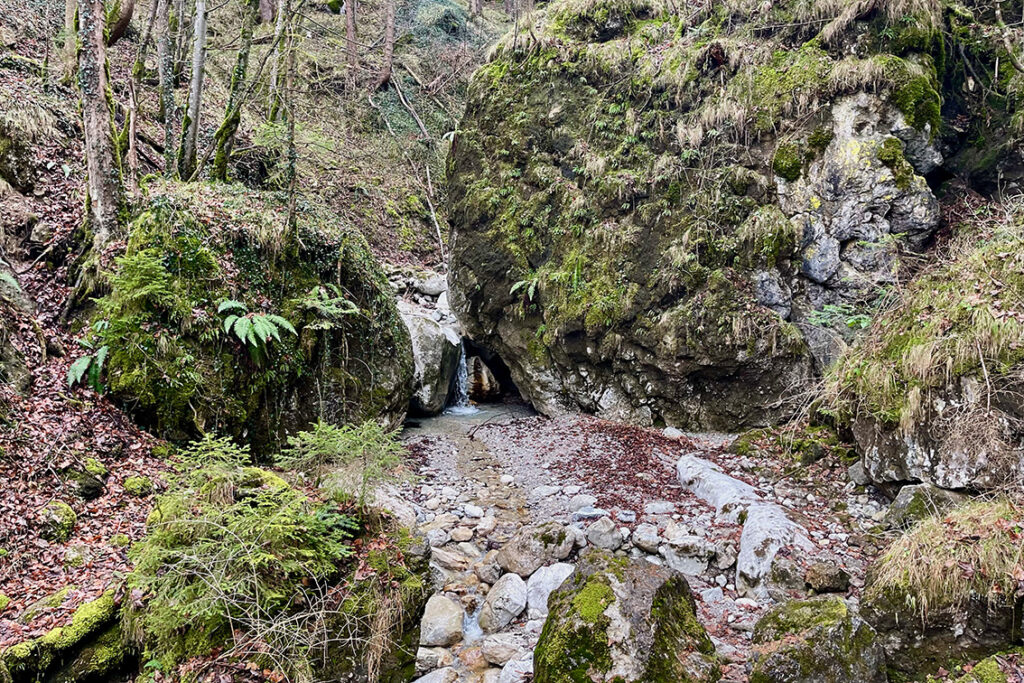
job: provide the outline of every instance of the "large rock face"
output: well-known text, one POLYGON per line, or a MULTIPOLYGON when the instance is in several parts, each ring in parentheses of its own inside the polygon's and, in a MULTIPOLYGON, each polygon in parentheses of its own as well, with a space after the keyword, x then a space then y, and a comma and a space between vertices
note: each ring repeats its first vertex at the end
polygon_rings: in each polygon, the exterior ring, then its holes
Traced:
MULTIPOLYGON (((895 280, 898 250, 921 250, 939 222, 937 203, 923 177, 942 163, 972 173, 989 172, 994 164, 962 153, 962 140, 945 141, 942 109, 973 112, 964 68, 946 61, 939 32, 955 21, 963 51, 988 65, 1000 49, 975 30, 970 9, 908 17, 895 30, 883 4, 867 3, 859 15, 836 5, 810 10, 801 2, 711 4, 683 19, 650 0, 559 0, 537 13, 536 24, 503 42, 472 82, 466 114, 452 148, 449 169, 452 228, 452 302, 470 336, 505 359, 522 393, 546 414, 578 409, 641 423, 728 429, 774 421, 788 411, 782 399, 836 356, 839 341, 864 325, 872 301, 895 280)), ((1002 109, 991 126, 1009 125, 1002 109)))
POLYGON ((694 601, 685 578, 673 570, 641 561, 616 557, 606 552, 591 550, 583 555, 575 573, 548 598, 549 613, 534 654, 534 680, 538 683, 565 683, 588 681, 707 683, 718 680, 721 675, 711 640, 696 618, 694 601))
POLYGON ((403 301, 398 301, 399 311, 411 338, 414 363, 414 390, 411 407, 413 411, 428 415, 438 414, 444 409, 458 365, 461 352, 461 338, 457 329, 433 319, 427 310, 403 301))

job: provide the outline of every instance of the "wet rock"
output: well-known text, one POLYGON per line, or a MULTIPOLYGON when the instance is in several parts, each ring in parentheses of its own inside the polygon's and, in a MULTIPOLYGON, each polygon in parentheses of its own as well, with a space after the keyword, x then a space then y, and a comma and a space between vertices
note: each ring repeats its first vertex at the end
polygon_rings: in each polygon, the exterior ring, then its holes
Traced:
POLYGON ((501 576, 502 570, 496 559, 498 551, 492 550, 487 553, 483 559, 474 566, 474 573, 482 582, 493 585, 501 576))
POLYGON ((600 548, 607 550, 616 550, 623 544, 623 538, 621 533, 614 523, 609 517, 606 516, 601 518, 589 526, 585 532, 587 540, 592 544, 600 548))
POLYGON ((428 601, 421 621, 419 645, 427 647, 444 647, 452 645, 460 641, 463 636, 463 626, 464 610, 459 603, 446 596, 439 594, 434 594, 428 601))
POLYGON ((569 680, 610 681, 650 681, 655 680, 705 682, 716 681, 720 675, 713 644, 696 619, 695 604, 685 577, 671 570, 645 562, 616 557, 606 551, 592 549, 583 553, 576 572, 549 597, 550 612, 535 651, 535 680, 539 683, 569 680))
POLYGON ((468 390, 469 397, 474 401, 483 403, 497 401, 501 396, 501 387, 494 375, 481 358, 475 356, 467 359, 467 368, 469 385, 468 390))
POLYGON ((548 613, 548 598, 552 592, 562 585, 575 569, 574 565, 566 563, 557 563, 552 565, 538 569, 527 581, 527 590, 529 613, 530 619, 536 619, 546 617, 548 613))
POLYGON ((479 616, 479 623, 484 632, 491 633, 502 629, 526 609, 528 599, 526 583, 518 574, 508 573, 501 577, 491 588, 487 594, 479 616))
POLYGON ((894 527, 904 529, 927 517, 942 514, 956 506, 970 500, 966 495, 938 488, 929 484, 916 484, 902 487, 885 515, 885 521, 894 527))
POLYGON ((762 683, 887 683, 885 653, 872 627, 851 611, 844 601, 837 597, 820 597, 781 604, 767 612, 754 626, 751 680, 762 683))
POLYGON ((412 410, 425 415, 434 415, 443 411, 458 365, 461 352, 461 336, 454 327, 441 324, 430 317, 430 312, 413 304, 399 300, 398 305, 399 312, 412 341, 414 391, 411 403, 412 410))
POLYGON ((805 573, 805 584, 817 593, 844 592, 850 588, 850 576, 848 572, 834 562, 816 562, 808 567, 805 573))
POLYGON ((500 550, 496 557, 497 564, 506 571, 513 572, 524 578, 528 577, 540 567, 567 558, 574 546, 574 538, 565 527, 556 522, 546 522, 541 524, 524 527, 500 550))

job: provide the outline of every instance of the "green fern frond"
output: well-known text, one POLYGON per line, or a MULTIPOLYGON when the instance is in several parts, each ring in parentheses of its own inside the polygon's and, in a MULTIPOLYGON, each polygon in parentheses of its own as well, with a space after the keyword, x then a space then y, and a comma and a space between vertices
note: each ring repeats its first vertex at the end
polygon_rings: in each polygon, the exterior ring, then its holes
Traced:
POLYGON ((224 301, 218 306, 218 314, 231 310, 239 311, 244 315, 247 311, 247 306, 243 303, 239 301, 230 299, 224 301))
POLYGON ((293 325, 286 319, 278 315, 268 314, 266 317, 269 321, 282 328, 290 332, 294 335, 297 335, 297 332, 293 325))

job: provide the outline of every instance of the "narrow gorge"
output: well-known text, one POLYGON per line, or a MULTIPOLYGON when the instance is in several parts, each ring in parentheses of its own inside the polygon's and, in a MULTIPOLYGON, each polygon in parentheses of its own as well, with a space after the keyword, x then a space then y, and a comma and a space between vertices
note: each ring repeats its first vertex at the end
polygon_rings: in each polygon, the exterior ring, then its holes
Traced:
POLYGON ((263 0, 14 0, 0 16, 0 579, 0 683, 188 682, 545 683, 1011 683, 1024 680, 1024 7, 1020 0, 704 0, 681 5, 663 0, 263 0))

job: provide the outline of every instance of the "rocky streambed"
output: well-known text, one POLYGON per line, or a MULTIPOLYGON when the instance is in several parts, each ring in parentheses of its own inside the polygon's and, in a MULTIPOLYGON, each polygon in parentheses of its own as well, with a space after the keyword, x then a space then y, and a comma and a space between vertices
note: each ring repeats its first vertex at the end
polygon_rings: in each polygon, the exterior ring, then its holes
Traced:
MULTIPOLYGON (((867 562, 880 548, 873 531, 885 513, 883 498, 850 482, 841 464, 801 466, 796 462, 729 452, 730 436, 644 429, 584 416, 545 418, 517 405, 491 405, 469 415, 444 414, 408 425, 403 440, 420 459, 420 479, 397 492, 406 505, 401 512, 429 541, 432 591, 421 625, 416 667, 421 682, 484 681, 531 681, 536 651, 548 618, 548 597, 586 562, 595 551, 633 566, 663 566, 683 574, 692 593, 697 620, 707 631, 721 662, 723 681, 747 681, 755 622, 775 603, 822 593, 839 593, 856 606, 867 562)), ((646 656, 627 647, 615 650, 615 666, 630 666, 629 658, 646 656)))

